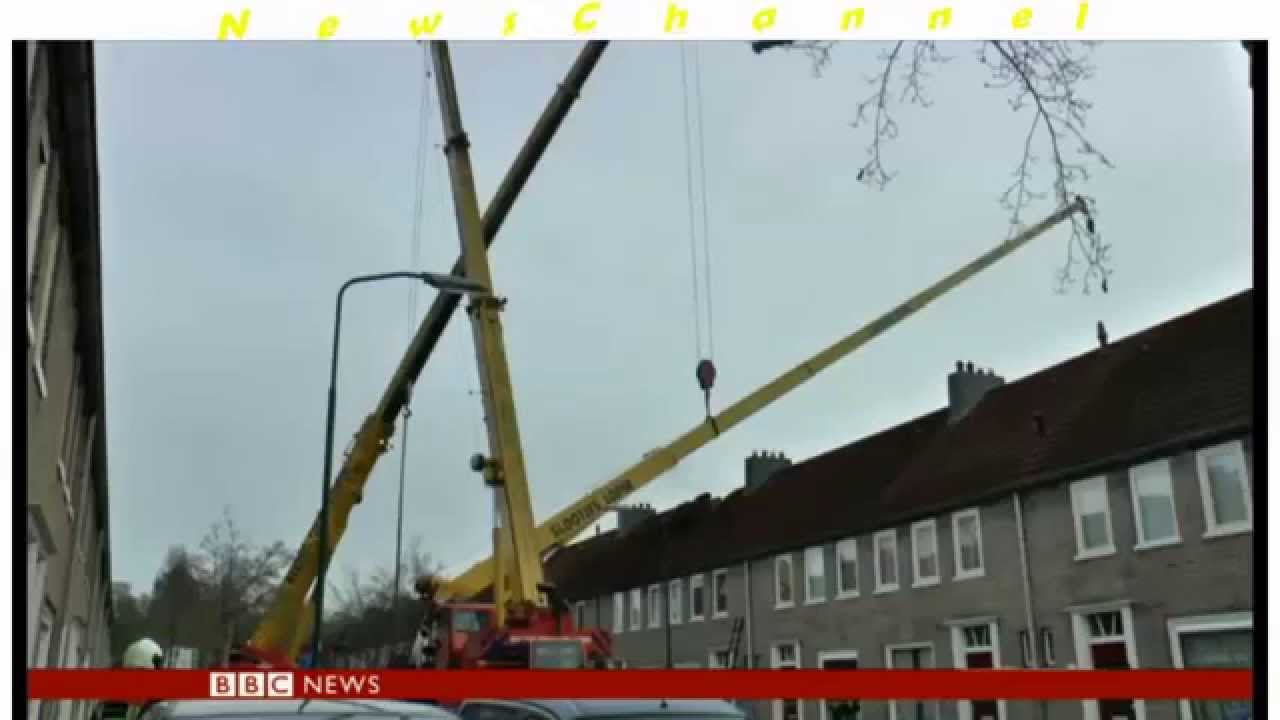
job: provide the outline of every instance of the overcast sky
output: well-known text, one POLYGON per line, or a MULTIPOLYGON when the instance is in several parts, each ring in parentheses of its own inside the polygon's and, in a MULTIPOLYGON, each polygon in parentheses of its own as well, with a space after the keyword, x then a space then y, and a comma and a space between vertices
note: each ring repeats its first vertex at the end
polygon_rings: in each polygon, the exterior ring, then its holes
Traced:
MULTIPOLYGON (((227 506, 253 541, 298 543, 317 509, 334 294, 349 276, 410 267, 423 64, 417 44, 107 44, 97 49, 113 571, 118 579, 148 588, 169 545, 195 545, 227 506)), ((800 54, 753 55, 743 43, 704 44, 701 51, 718 406, 723 406, 992 246, 1005 234, 1007 214, 997 202, 1018 159, 1030 115, 1011 113, 1003 91, 986 89, 970 43, 943 47, 954 58, 929 79, 934 106, 897 109, 901 136, 884 148, 884 164, 901 175, 881 193, 855 181, 869 135, 849 125, 883 44, 841 44, 821 79, 800 54)), ((1252 285, 1248 59, 1238 43, 1132 43, 1099 46, 1096 77, 1081 89, 1095 104, 1088 131, 1116 165, 1089 183, 1115 262, 1110 294, 1055 294, 1054 275, 1065 254, 1067 231, 1062 227, 943 299, 687 460, 633 499, 666 507, 705 491, 724 494, 742 482, 742 459, 754 449, 778 450, 800 460, 945 404, 946 373, 963 358, 1012 380, 1094 347, 1097 320, 1119 338, 1252 285)), ((503 320, 536 513, 541 519, 702 419, 702 400, 696 384, 680 54, 675 44, 611 45, 498 237, 492 256, 496 286, 510 301, 503 320)), ((405 535, 455 571, 488 553, 490 513, 488 494, 466 463, 483 438, 471 335, 459 312, 417 386, 408 441, 405 535)), ((454 62, 481 200, 485 203, 579 46, 524 44, 455 44, 454 62)), ((337 453, 375 403, 408 342, 409 302, 407 282, 354 289, 346 302, 337 415, 337 453)), ((338 571, 392 566, 399 447, 380 461, 334 561, 338 571)), ((459 251, 442 153, 431 147, 423 189, 420 268, 446 271, 459 251)), ((434 91, 427 119, 432 144, 440 141, 434 91)), ((1042 203, 1028 217, 1038 220, 1054 208, 1042 203)))

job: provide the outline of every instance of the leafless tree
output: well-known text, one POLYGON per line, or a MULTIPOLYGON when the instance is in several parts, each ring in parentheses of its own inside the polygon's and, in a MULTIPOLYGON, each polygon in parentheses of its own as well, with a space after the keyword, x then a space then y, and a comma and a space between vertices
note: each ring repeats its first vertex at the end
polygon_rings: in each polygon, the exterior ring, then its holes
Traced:
MULTIPOLYGON (((1073 196, 1082 196, 1090 207, 1089 219, 1073 214, 1071 235, 1066 250, 1066 257, 1057 274, 1059 292, 1078 283, 1086 294, 1096 285, 1106 292, 1110 274, 1108 247, 1096 229, 1097 210, 1092 198, 1080 192, 1080 186, 1088 181, 1091 162, 1111 168, 1111 161, 1085 136, 1086 118, 1092 104, 1080 95, 1080 86, 1095 73, 1091 58, 1095 42, 1037 41, 988 41, 979 44, 975 57, 991 74, 984 87, 1009 93, 1008 102, 1015 113, 1030 107, 1030 120, 1019 160, 1012 172, 1013 181, 1000 197, 1000 204, 1010 212, 1010 236, 1024 228, 1024 211, 1050 194, 1059 206, 1067 204, 1073 196), (1048 154, 1049 170, 1043 182, 1032 172, 1041 164, 1041 154, 1048 154)), ((934 68, 950 61, 933 41, 899 41, 881 53, 879 71, 866 77, 871 92, 858 102, 852 124, 856 128, 871 125, 866 160, 858 172, 858 180, 881 190, 897 175, 883 164, 883 146, 898 136, 898 126, 890 109, 894 102, 928 107, 932 104, 925 89, 934 68)), ((815 74, 820 74, 831 62, 833 42, 823 41, 769 43, 810 57, 815 74)))
POLYGON ((223 634, 223 658, 228 655, 238 633, 243 631, 246 620, 261 613, 291 557, 283 543, 278 541, 268 546, 255 546, 242 534, 227 508, 221 520, 212 527, 202 542, 200 564, 204 576, 202 580, 209 589, 214 610, 223 634))

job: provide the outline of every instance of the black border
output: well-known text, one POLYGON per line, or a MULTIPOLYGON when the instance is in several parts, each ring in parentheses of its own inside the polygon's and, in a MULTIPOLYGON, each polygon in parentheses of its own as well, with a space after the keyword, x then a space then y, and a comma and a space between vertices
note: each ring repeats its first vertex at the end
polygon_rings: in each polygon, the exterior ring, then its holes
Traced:
POLYGON ((1254 711, 1268 707, 1266 700, 1268 616, 1267 590, 1268 484, 1267 384, 1268 366, 1267 240, 1268 212, 1267 179, 1267 89, 1269 41, 1242 41, 1249 56, 1249 81, 1252 103, 1252 169, 1254 248, 1253 259, 1254 287, 1260 290, 1260 302, 1254 302, 1255 350, 1254 387, 1255 409, 1253 474, 1254 506, 1253 581, 1254 595, 1254 711))
MULTIPOLYGON (((27 438, 26 355, 28 347, 25 315, 26 277, 22 269, 26 261, 26 213, 18 210, 27 207, 26 149, 28 144, 27 41, 12 40, 12 106, 13 240, 12 244, 13 346, 12 424, 13 454, 12 496, 13 504, 13 578, 21 578, 21 583, 14 583, 13 587, 27 588, 30 580, 27 576, 25 549, 25 510, 27 503, 27 438)), ((13 704, 13 717, 24 717, 28 714, 27 685, 27 602, 18 603, 14 592, 12 612, 13 704)))

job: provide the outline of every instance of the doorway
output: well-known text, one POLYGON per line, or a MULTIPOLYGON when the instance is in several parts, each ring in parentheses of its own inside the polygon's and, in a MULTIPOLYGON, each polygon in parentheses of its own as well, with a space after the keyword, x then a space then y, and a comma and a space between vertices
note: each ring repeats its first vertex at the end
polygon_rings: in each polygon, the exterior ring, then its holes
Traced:
MULTIPOLYGON (((861 705, 859 699, 842 698, 820 700, 820 720, 861 720, 861 705)), ((820 668, 826 670, 855 670, 859 667, 857 651, 849 650, 820 652, 818 656, 818 663, 820 668)))
MULTIPOLYGON (((783 642, 774 645, 772 649, 772 668, 782 670, 794 670, 800 668, 800 646, 798 642, 783 642)), ((774 701, 774 720, 803 720, 803 704, 796 698, 782 698, 774 701)))
MULTIPOLYGON (((1083 669, 1127 670, 1137 668, 1136 648, 1134 643, 1132 610, 1126 605, 1077 609, 1072 615, 1078 665, 1083 669)), ((1083 701, 1084 720, 1143 720, 1145 715, 1143 702, 1132 698, 1104 698, 1083 701)))
MULTIPOLYGON (((910 670, 931 669, 936 667, 933 645, 926 643, 887 646, 886 651, 886 667, 890 669, 906 669, 910 670)), ((938 702, 934 700, 904 699, 897 699, 890 702, 890 720, 938 720, 938 702)))
MULTIPOLYGON (((966 669, 993 669, 1001 667, 997 624, 993 619, 980 622, 975 621, 953 624, 952 629, 952 638, 955 667, 966 669)), ((958 702, 959 720, 1005 720, 1006 714, 1005 701, 996 699, 977 699, 958 702)))

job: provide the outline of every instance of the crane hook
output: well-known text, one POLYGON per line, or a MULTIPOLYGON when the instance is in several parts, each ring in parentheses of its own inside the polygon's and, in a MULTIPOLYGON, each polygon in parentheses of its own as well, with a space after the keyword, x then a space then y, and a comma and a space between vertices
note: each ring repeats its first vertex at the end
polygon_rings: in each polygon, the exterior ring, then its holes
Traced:
POLYGON ((714 385, 716 374, 716 369, 713 362, 709 359, 702 359, 697 365, 695 373, 700 387, 704 394, 706 418, 718 436, 720 431, 710 409, 710 393, 714 385))

